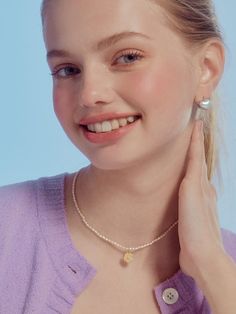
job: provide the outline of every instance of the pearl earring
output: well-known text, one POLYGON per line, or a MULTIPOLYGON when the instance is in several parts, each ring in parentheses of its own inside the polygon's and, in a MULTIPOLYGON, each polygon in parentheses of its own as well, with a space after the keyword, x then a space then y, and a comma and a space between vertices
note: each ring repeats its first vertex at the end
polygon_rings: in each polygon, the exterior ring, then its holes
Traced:
POLYGON ((203 97, 203 100, 197 103, 198 107, 196 111, 195 118, 195 120, 198 120, 202 118, 202 110, 200 109, 207 110, 210 108, 210 107, 212 103, 210 99, 204 99, 203 97))
POLYGON ((202 109, 207 110, 210 108, 211 104, 211 100, 209 99, 204 99, 199 103, 198 102, 198 106, 202 109))

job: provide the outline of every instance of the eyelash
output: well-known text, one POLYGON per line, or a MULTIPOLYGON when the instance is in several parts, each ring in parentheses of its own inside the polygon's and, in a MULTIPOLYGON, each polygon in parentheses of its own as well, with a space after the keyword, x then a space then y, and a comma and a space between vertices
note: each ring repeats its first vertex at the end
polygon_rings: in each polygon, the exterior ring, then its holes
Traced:
MULTIPOLYGON (((62 79, 65 78, 63 79, 73 76, 80 74, 78 72, 79 69, 75 68, 77 67, 70 66, 69 64, 62 67, 52 72, 51 74, 53 77, 57 77, 62 79), (62 70, 66 70, 64 69, 71 69, 75 70, 76 73, 72 74, 64 75, 65 76, 60 76, 59 72, 62 70)), ((131 65, 137 61, 137 59, 141 59, 143 58, 143 54, 139 51, 135 50, 130 50, 125 52, 124 52, 119 56, 115 59, 117 60, 123 57, 131 56, 136 58, 136 60, 134 62, 130 63, 122 64, 126 67, 131 65)))

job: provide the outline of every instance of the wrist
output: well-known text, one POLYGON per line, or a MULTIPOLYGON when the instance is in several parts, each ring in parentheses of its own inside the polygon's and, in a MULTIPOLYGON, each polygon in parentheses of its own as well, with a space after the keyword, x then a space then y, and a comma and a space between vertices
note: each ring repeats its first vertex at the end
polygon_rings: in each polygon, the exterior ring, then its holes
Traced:
POLYGON ((197 275, 195 279, 198 284, 201 288, 204 287, 205 283, 209 281, 210 280, 214 280, 220 276, 224 276, 224 272, 227 267, 231 264, 232 260, 230 256, 223 250, 220 250, 216 253, 212 254, 208 254, 208 256, 198 260, 197 267, 197 275))
POLYGON ((224 308, 226 313, 234 313, 235 309, 235 301, 232 297, 231 293, 235 290, 236 286, 236 265, 233 259, 229 255, 225 253, 221 253, 212 257, 208 264, 202 265, 199 270, 198 276, 196 280, 197 284, 202 291, 208 301, 210 306, 214 311, 215 314, 222 313, 222 309, 224 308))

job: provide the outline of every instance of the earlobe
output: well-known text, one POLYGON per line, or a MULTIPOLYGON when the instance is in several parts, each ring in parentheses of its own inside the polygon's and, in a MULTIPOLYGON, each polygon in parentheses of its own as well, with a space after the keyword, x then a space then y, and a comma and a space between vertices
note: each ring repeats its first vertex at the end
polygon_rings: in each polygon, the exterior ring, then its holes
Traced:
POLYGON ((218 84, 223 73, 225 60, 225 52, 223 43, 218 39, 212 39, 203 47, 201 51, 199 60, 200 70, 199 84, 195 99, 197 103, 198 102, 202 101, 203 98, 211 98, 211 96, 218 84))

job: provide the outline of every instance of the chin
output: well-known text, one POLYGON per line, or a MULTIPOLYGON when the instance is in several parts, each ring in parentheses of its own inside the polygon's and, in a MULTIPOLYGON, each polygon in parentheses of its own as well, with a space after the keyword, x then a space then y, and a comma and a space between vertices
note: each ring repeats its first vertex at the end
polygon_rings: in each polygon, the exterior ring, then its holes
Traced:
POLYGON ((96 148, 92 147, 89 148, 81 144, 79 148, 76 144, 77 149, 88 159, 93 166, 99 169, 106 170, 119 170, 124 169, 128 167, 132 167, 134 164, 138 163, 137 156, 138 153, 136 148, 133 149, 133 151, 128 147, 116 146, 118 145, 103 147, 96 148))
POLYGON ((121 170, 130 167, 131 165, 130 163, 118 161, 110 160, 109 161, 104 159, 102 160, 92 160, 90 159, 92 166, 98 169, 105 170, 121 170))
POLYGON ((90 161, 93 166, 98 169, 105 170, 112 170, 116 171, 117 170, 121 170, 130 169, 134 167, 140 167, 141 164, 143 164, 143 160, 139 160, 130 154, 127 154, 126 158, 125 155, 121 156, 117 154, 114 156, 110 156, 112 155, 106 156, 97 156, 93 155, 92 159, 91 156, 86 156, 90 161))

